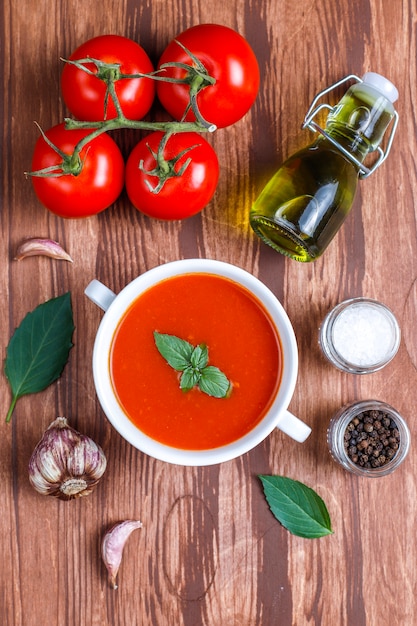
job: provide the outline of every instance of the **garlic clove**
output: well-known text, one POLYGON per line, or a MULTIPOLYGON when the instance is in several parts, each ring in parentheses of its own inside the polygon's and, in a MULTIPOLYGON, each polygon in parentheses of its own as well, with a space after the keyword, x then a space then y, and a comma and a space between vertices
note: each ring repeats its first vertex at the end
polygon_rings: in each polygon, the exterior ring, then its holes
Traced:
POLYGON ((130 535, 134 530, 142 527, 141 521, 126 520, 115 525, 106 532, 103 538, 101 548, 102 558, 108 572, 109 577, 109 581, 113 589, 117 589, 116 579, 122 558, 124 547, 130 535))
POLYGON ((46 430, 42 438, 35 447, 29 462, 29 480, 35 490, 44 495, 51 495, 63 500, 68 500, 87 495, 91 492, 104 473, 107 463, 103 450, 92 439, 69 426, 66 417, 57 417, 46 430))
POLYGON ((15 260, 19 261, 27 257, 38 255, 47 256, 51 258, 73 262, 71 257, 63 248, 59 243, 51 239, 43 238, 30 238, 32 239, 27 239, 20 244, 16 252, 15 260))

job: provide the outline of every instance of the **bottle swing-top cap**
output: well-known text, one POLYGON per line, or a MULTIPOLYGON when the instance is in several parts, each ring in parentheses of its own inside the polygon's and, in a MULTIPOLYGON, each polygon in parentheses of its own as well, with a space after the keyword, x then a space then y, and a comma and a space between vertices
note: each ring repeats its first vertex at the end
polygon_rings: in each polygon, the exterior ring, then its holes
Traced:
POLYGON ((319 132, 324 136, 351 161, 358 167, 359 175, 360 178, 365 178, 375 171, 387 157, 389 153, 397 126, 399 117, 397 112, 394 110, 393 115, 393 119, 391 131, 386 143, 385 151, 379 146, 375 149, 378 153, 378 157, 371 167, 367 167, 342 146, 333 138, 318 124, 314 120, 317 114, 324 109, 333 111, 335 107, 325 103, 317 104, 322 97, 340 86, 345 82, 353 80, 365 86, 371 87, 378 92, 392 104, 398 99, 398 90, 391 82, 382 75, 372 72, 366 72, 361 79, 355 75, 349 75, 318 93, 313 100, 307 112, 302 125, 303 129, 308 128, 314 132, 319 132))
POLYGON ((383 95, 392 103, 396 102, 398 100, 399 94, 397 89, 392 82, 387 79, 383 76, 377 73, 372 72, 368 72, 363 75, 362 80, 364 84, 369 85, 373 87, 383 95))

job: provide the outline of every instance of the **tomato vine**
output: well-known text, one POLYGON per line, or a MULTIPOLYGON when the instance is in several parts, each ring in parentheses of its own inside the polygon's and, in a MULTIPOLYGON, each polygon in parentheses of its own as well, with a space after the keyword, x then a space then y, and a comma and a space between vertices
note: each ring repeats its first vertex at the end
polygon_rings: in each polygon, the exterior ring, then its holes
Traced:
MULTIPOLYGON (((209 202, 218 179, 218 161, 211 148, 201 137, 201 152, 196 151, 195 134, 211 133, 240 119, 252 105, 259 87, 259 69, 253 52, 244 38, 228 27, 212 24, 190 27, 169 44, 155 70, 145 51, 135 41, 116 35, 103 35, 83 43, 65 62, 61 83, 64 101, 73 117, 65 117, 58 133, 51 129, 45 133, 38 125, 41 135, 36 146, 31 170, 25 173, 32 178, 36 193, 46 207, 59 215, 59 189, 52 179, 62 179, 62 191, 67 208, 64 217, 71 217, 70 203, 82 201, 83 209, 75 211, 75 217, 89 216, 86 196, 92 197, 97 189, 95 181, 106 176, 97 160, 88 167, 88 176, 83 173, 101 139, 113 131, 121 129, 151 131, 152 146, 146 144, 153 160, 145 159, 142 146, 139 151, 142 155, 136 166, 137 183, 127 185, 134 196, 144 196, 134 186, 147 189, 147 193, 157 197, 169 182, 176 180, 175 187, 169 183, 171 196, 184 198, 182 185, 198 199, 193 211, 202 210, 202 201, 209 202), (172 121, 153 121, 145 119, 160 86, 161 104, 172 117, 172 121), (194 167, 194 173, 185 175, 195 157, 200 164, 194 167), (205 104, 210 91, 218 89, 209 96, 209 105, 202 114, 201 105, 205 104), (170 99, 178 100, 176 111, 170 111, 170 99), (206 174, 207 182, 196 174, 198 167, 206 174), (83 188, 92 180, 90 194, 84 194, 83 188), (172 141, 175 134, 184 137, 182 141, 172 141), (158 180, 155 184, 148 181, 149 176, 158 180), (60 141, 54 145, 51 134, 60 141), (154 144, 156 136, 160 139, 158 146, 154 144), (177 154, 171 154, 174 144, 177 154), (213 169, 212 175, 207 173, 209 167, 213 169), (213 114, 220 124, 210 118, 213 114), (208 189, 201 193, 205 184, 208 189)), ((107 208, 117 190, 114 186, 112 193, 95 208, 94 213, 107 208)), ((171 211, 171 216, 161 219, 181 219, 185 213, 182 207, 171 211)), ((123 173, 117 164, 118 187, 123 173)), ((107 159, 106 169, 112 168, 107 159)), ((132 201, 137 210, 143 209, 132 201)))
POLYGON ((94 139, 103 133, 120 129, 160 131, 168 135, 161 140, 156 159, 161 173, 160 182, 152 191, 158 193, 167 179, 178 175, 164 158, 163 153, 166 142, 169 136, 174 133, 197 132, 202 133, 215 131, 217 127, 203 118, 199 110, 196 98, 197 94, 207 86, 215 84, 216 79, 208 75, 207 71, 204 66, 194 55, 178 42, 197 66, 182 64, 164 64, 159 70, 146 74, 124 74, 120 72, 120 64, 107 63, 97 59, 88 58, 74 61, 62 59, 67 62, 105 82, 106 86, 105 109, 109 97, 112 101, 117 112, 117 116, 111 119, 100 121, 83 121, 72 118, 64 118, 65 130, 80 130, 88 129, 92 131, 77 143, 72 154, 68 155, 52 144, 38 124, 37 125, 46 143, 62 157, 62 163, 42 170, 27 172, 27 175, 41 177, 58 176, 70 174, 79 175, 83 165, 80 154, 84 147, 94 139), (130 119, 124 116, 115 88, 116 81, 136 78, 158 80, 190 85, 190 98, 189 105, 183 115, 191 108, 196 118, 196 122, 173 121, 156 122, 130 119), (182 79, 165 77, 161 75, 167 67, 175 67, 185 69, 188 75, 182 79), (91 71, 87 66, 92 63, 97 69, 97 73, 91 71))

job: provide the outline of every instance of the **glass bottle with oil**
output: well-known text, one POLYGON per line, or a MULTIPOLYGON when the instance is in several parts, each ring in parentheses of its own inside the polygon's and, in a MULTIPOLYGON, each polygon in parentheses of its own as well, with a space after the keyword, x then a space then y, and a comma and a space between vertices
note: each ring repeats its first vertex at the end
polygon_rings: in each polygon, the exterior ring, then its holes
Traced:
POLYGON ((322 254, 344 221, 352 205, 359 179, 369 176, 388 156, 398 121, 398 115, 392 104, 398 99, 398 91, 391 82, 379 74, 368 72, 361 78, 351 75, 319 93, 313 101, 305 118, 303 126, 320 133, 313 143, 287 159, 267 184, 251 208, 250 223, 256 234, 266 243, 278 251, 296 260, 304 262, 313 261, 322 254), (321 97, 351 79, 355 81, 336 106, 331 107, 327 104, 317 104, 321 97), (330 110, 324 130, 313 120, 322 109, 330 110), (391 130, 384 153, 381 145, 386 131, 391 124, 391 130), (371 152, 376 154, 371 167, 364 165, 365 159, 371 152))

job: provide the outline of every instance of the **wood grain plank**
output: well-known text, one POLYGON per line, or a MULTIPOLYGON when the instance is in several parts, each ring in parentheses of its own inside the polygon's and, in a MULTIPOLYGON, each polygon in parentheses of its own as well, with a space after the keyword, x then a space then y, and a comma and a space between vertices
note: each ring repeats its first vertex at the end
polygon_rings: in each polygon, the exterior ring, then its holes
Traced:
MULTIPOLYGON (((20 399, 12 423, 1 425, 0 464, 2 511, 0 518, 0 604, 4 626, 31 626, 54 623, 64 626, 310 626, 361 626, 387 622, 414 626, 417 616, 414 588, 417 582, 416 549, 413 543, 417 462, 413 446, 406 462, 391 476, 374 481, 351 477, 329 457, 325 435, 330 417, 343 403, 370 396, 387 401, 403 413, 412 429, 413 445, 417 357, 415 344, 416 308, 416 128, 414 109, 417 69, 414 3, 313 0, 239 0, 203 2, 199 0, 121 0, 38 2, 5 0, 0 9, 1 64, 0 135, 2 196, 0 218, 0 316, 2 361, 10 335, 26 313, 42 301, 70 290, 76 327, 70 358, 60 381, 38 395, 20 399), (182 468, 151 459, 126 443, 107 422, 96 398, 91 369, 92 343, 103 314, 82 295, 89 280, 97 277, 117 292, 139 274, 161 263, 192 257, 215 258, 236 264, 259 276, 282 301, 294 326, 299 346, 300 367, 297 386, 289 409, 313 426, 313 435, 301 446, 276 430, 254 450, 234 461, 208 468, 182 468), (196 23, 214 21, 228 25, 245 35, 259 58, 262 80, 259 96, 251 112, 233 127, 216 131, 209 139, 219 156, 221 174, 216 196, 201 214, 179 223, 154 222, 132 209, 125 193, 110 210, 87 220, 61 220, 42 209, 25 175, 38 134, 34 119, 45 128, 59 122, 66 113, 59 89, 61 59, 90 36, 113 32, 138 39, 156 63, 164 47, 181 30, 196 23), (360 184, 351 215, 323 257, 309 266, 292 262, 260 243, 251 231, 248 219, 250 204, 284 158, 313 138, 299 127, 313 95, 346 74, 371 70, 385 73, 399 88, 400 127, 387 163, 360 184), (317 341, 318 328, 326 312, 339 301, 360 294, 386 301, 400 321, 404 339, 396 359, 380 372, 360 378, 335 371, 321 355, 317 341), (27 463, 44 429, 58 414, 65 414, 74 426, 100 442, 108 458, 108 470, 92 496, 68 504, 39 496, 28 484, 27 463), (258 477, 262 473, 288 475, 313 487, 327 501, 335 535, 318 540, 304 540, 289 534, 274 518, 266 504, 258 477), (99 550, 101 536, 115 521, 140 518, 144 528, 132 534, 124 552, 117 593, 109 588, 99 550), (73 265, 39 257, 14 262, 15 248, 25 236, 50 236, 60 241, 75 259, 73 265)), ((116 138, 125 156, 142 134, 118 133, 116 138)), ((5 415, 10 394, 3 370, 0 375, 0 394, 5 415)), ((152 115, 159 119, 165 114, 159 106, 152 115)))

